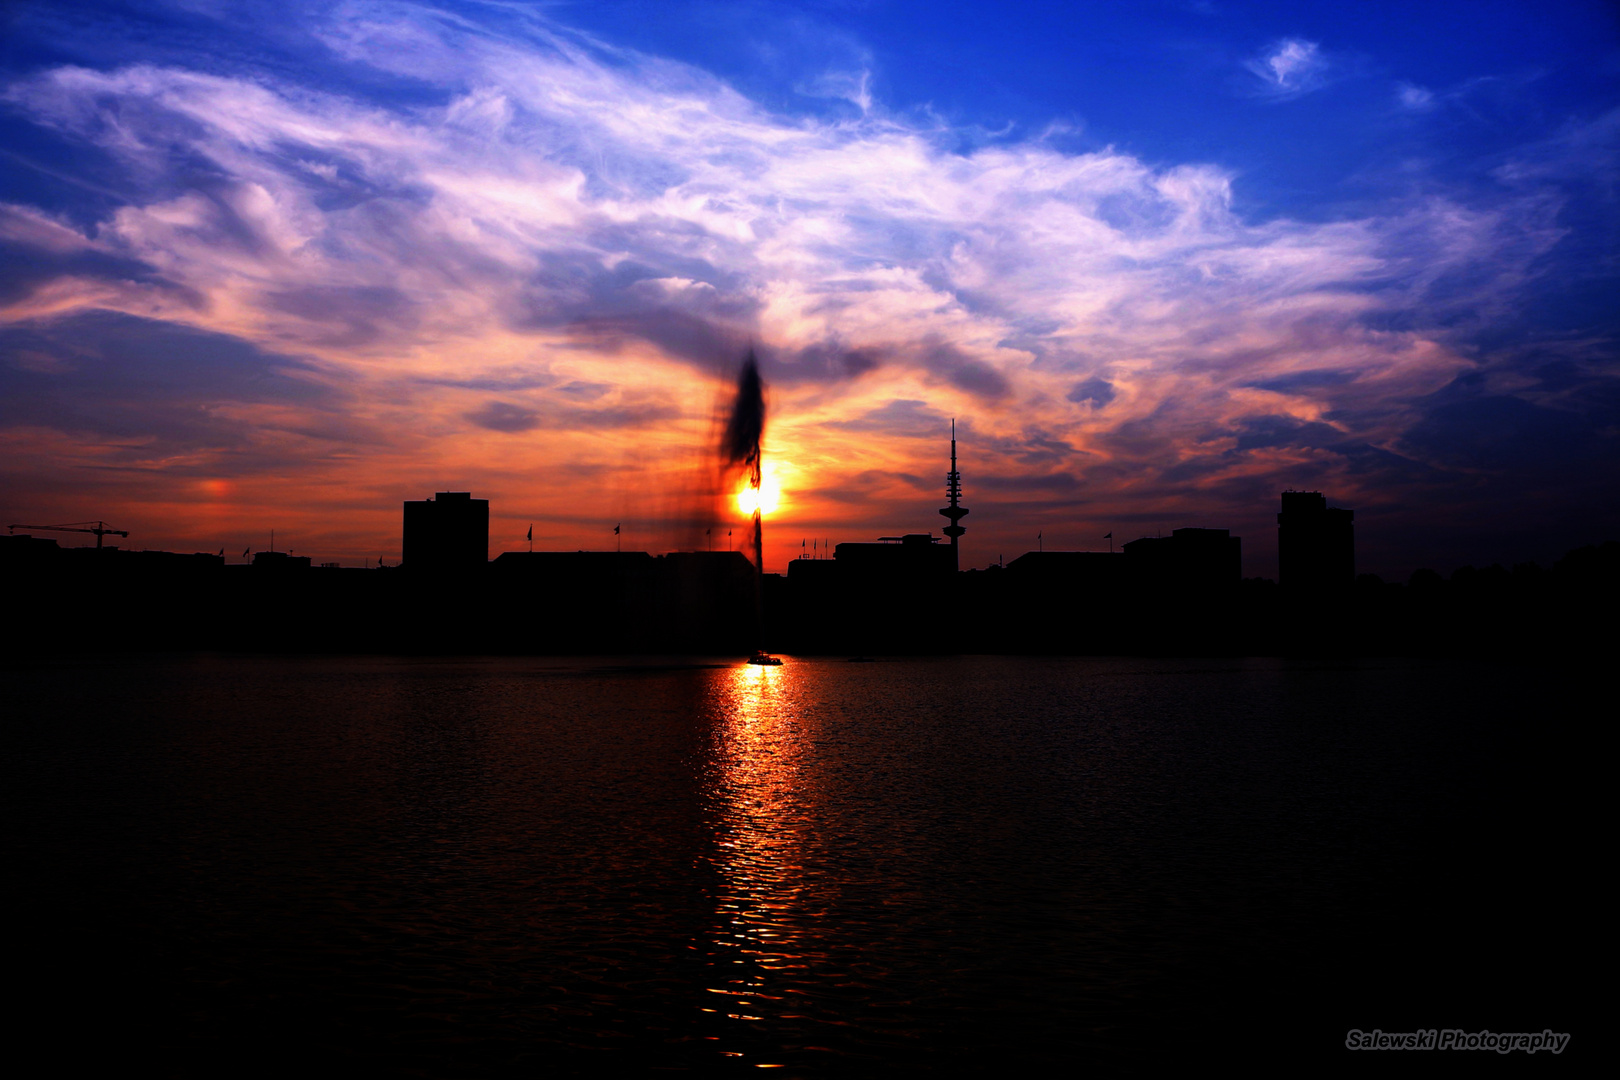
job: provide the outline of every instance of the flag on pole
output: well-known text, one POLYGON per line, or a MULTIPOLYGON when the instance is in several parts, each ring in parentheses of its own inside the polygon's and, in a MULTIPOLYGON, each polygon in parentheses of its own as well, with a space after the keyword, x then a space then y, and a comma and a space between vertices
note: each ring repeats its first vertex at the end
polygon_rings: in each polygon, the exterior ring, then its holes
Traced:
POLYGON ((225 554, 225 549, 222 547, 219 553, 219 557, 223 558, 225 554))
POLYGON ((532 524, 530 524, 526 535, 526 541, 532 542, 533 537, 532 532, 532 524))
POLYGON ((619 524, 616 524, 612 530, 615 535, 620 535, 621 528, 619 524))
POLYGON ((251 551, 251 547, 245 550, 244 551, 242 558, 247 558, 251 551))
POLYGON ((1104 538, 1110 539, 1114 538, 1112 532, 1108 532, 1110 533, 1105 534, 1104 538))

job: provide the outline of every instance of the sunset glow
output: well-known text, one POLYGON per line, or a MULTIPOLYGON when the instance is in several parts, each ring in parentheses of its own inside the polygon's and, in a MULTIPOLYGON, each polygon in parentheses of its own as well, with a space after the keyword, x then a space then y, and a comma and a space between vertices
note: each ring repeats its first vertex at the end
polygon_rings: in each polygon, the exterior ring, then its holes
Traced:
POLYGON ((780 486, 772 471, 768 468, 763 471, 761 484, 757 492, 745 479, 737 491, 736 500, 738 511, 745 517, 751 517, 757 508, 762 514, 768 516, 777 510, 781 494, 780 486))
MULTIPOLYGON (((770 444, 797 465, 791 500, 766 491, 766 564, 777 569, 806 535, 848 540, 937 529, 951 418, 957 418, 968 518, 964 567, 1034 545, 1078 548, 1196 522, 1234 529, 1258 573, 1274 561, 1274 497, 1284 487, 1323 488, 1357 509, 1369 561, 1404 537, 1452 537, 1497 526, 1554 542, 1588 522, 1614 458, 1612 326, 1585 222, 1601 235, 1620 112, 1610 97, 1563 98, 1481 45, 1462 74, 1389 58, 1350 21, 1310 38, 1228 28, 1213 13, 1177 15, 1212 69, 1162 58, 1162 72, 1120 73, 1143 103, 1066 58, 1072 90, 1027 88, 980 102, 851 25, 769 78, 715 57, 754 54, 747 42, 700 53, 674 31, 622 46, 594 8, 389 4, 311 8, 265 23, 176 6, 177 34, 130 33, 102 46, 40 4, 7 31, 47 60, 6 75, 9 162, 0 231, 16 280, 0 294, 0 497, 20 521, 104 518, 130 529, 134 546, 238 552, 273 527, 322 559, 398 558, 401 501, 465 489, 492 500, 491 550, 575 549, 600 545, 616 523, 650 551, 694 544, 675 494, 712 486, 710 414, 751 346, 770 391, 770 444), (257 35, 289 51, 259 57, 257 35)), ((1572 15, 1553 58, 1591 36, 1572 15)))

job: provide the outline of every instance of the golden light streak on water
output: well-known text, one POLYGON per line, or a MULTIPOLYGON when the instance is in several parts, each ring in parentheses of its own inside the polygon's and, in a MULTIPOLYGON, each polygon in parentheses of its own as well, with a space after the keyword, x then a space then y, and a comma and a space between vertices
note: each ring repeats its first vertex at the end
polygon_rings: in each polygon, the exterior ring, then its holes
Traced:
POLYGON ((714 689, 717 718, 710 760, 715 764, 706 789, 715 840, 714 862, 720 882, 710 942, 718 982, 707 989, 733 998, 727 1018, 747 1024, 765 1021, 759 1012, 782 1013, 786 994, 774 985, 773 974, 800 973, 816 964, 822 953, 812 935, 816 902, 807 896, 805 858, 811 835, 813 793, 805 789, 804 755, 808 749, 801 701, 804 680, 791 662, 779 667, 743 664, 719 673, 714 689))

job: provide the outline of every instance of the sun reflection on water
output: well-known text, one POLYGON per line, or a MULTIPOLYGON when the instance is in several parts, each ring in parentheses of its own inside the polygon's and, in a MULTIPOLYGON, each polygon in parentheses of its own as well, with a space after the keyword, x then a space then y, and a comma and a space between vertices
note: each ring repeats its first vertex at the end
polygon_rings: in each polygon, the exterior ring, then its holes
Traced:
POLYGON ((713 978, 707 989, 714 998, 704 1008, 738 1022, 759 1023, 768 1019, 795 1020, 793 976, 815 966, 821 954, 811 932, 818 904, 811 894, 805 864, 810 837, 811 801, 805 785, 806 743, 801 702, 804 681, 792 663, 779 667, 741 665, 720 674, 715 687, 718 723, 714 729, 707 794, 715 839, 714 867, 719 879, 715 918, 709 943, 713 978))

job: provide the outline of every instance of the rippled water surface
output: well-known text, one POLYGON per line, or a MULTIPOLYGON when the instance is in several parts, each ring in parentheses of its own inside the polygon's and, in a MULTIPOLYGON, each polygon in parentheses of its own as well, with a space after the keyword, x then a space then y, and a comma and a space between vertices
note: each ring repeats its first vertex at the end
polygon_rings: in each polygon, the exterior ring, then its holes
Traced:
POLYGON ((1426 663, 949 658, 863 663, 789 658, 784 667, 607 661, 118 657, 30 662, 5 669, 13 906, 26 929, 13 966, 38 993, 30 1022, 74 1028, 63 1053, 155 1062, 170 1072, 284 1071, 317 1060, 413 1075, 531 1075, 549 1070, 783 1068, 788 1075, 1002 1065, 1114 1065, 1192 1049, 1233 1022, 1278 1022, 1278 1046, 1332 1051, 1348 1026, 1553 1024, 1583 926, 1543 920, 1584 871, 1566 866, 1532 887, 1505 881, 1488 863, 1500 843, 1571 845, 1549 829, 1580 810, 1559 778, 1576 746, 1549 674, 1542 669, 1426 663), (1542 944, 1486 963, 1467 943, 1481 929, 1542 944))

